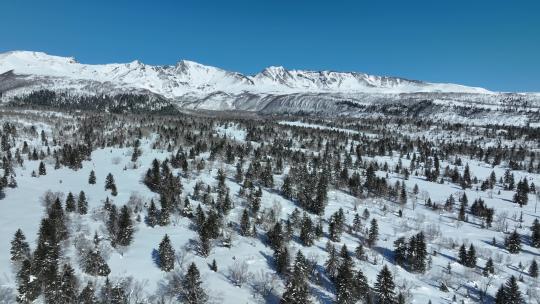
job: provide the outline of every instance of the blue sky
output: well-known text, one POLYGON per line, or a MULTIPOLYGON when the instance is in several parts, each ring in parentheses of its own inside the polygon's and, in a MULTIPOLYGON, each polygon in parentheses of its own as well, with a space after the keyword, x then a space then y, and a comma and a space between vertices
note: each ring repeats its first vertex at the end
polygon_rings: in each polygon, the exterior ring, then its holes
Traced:
POLYGON ((505 91, 540 91, 540 1, 477 0, 385 1, 250 0, 226 1, 163 1, 111 0, 107 1, 13 0, 1 0, 0 5, 0 52, 11 50, 38 50, 57 55, 72 56, 84 63, 128 62, 137 59, 150 64, 173 64, 182 58, 249 74, 254 74, 270 64, 300 69, 354 71, 440 82, 453 82, 505 91))

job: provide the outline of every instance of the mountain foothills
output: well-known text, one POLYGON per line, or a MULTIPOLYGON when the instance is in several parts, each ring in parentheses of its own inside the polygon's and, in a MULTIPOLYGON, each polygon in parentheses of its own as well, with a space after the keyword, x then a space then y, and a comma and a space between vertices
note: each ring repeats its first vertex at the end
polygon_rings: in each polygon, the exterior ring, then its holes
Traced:
POLYGON ((482 303, 511 304, 540 303, 539 265, 540 259, 540 94, 500 93, 452 84, 438 84, 353 73, 293 71, 272 67, 250 77, 183 60, 174 66, 151 66, 136 62, 126 64, 84 65, 72 59, 32 52, 8 52, 0 55, 0 303, 51 304, 199 304, 214 303, 325 304, 482 303))
POLYGON ((540 94, 496 93, 484 89, 453 84, 423 82, 394 77, 384 77, 352 72, 286 70, 282 67, 270 67, 255 75, 244 75, 184 60, 172 66, 152 66, 136 61, 124 64, 89 65, 79 63, 72 58, 53 56, 40 52, 14 51, 0 54, 0 90, 3 102, 30 103, 38 102, 42 105, 67 107, 76 102, 78 107, 85 106, 119 112, 136 110, 169 112, 175 109, 192 109, 222 111, 248 111, 263 114, 294 114, 355 117, 378 115, 433 116, 438 119, 480 124, 490 121, 500 124, 523 125, 540 122, 540 94), (124 100, 127 95, 137 95, 137 101, 129 105, 124 100), (109 100, 105 102, 98 100, 102 97, 109 100))

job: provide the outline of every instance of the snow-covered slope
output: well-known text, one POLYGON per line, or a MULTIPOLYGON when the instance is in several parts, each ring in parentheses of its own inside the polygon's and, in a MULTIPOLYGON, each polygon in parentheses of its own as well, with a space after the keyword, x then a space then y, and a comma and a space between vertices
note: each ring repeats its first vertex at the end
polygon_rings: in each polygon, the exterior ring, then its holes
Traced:
POLYGON ((405 93, 428 92, 463 93, 474 93, 489 94, 490 92, 484 89, 453 84, 430 83, 393 77, 383 77, 351 72, 286 70, 282 67, 270 67, 255 75, 248 76, 185 60, 179 61, 175 66, 154 66, 144 64, 138 61, 122 64, 91 65, 78 63, 74 58, 54 56, 39 52, 15 51, 0 54, 0 74, 11 71, 18 75, 31 75, 38 78, 44 77, 55 78, 61 87, 80 86, 81 81, 88 81, 113 84, 115 86, 147 90, 171 98, 177 98, 185 95, 194 96, 207 96, 212 93, 219 92, 230 94, 237 94, 246 92, 274 94, 307 93, 405 93))

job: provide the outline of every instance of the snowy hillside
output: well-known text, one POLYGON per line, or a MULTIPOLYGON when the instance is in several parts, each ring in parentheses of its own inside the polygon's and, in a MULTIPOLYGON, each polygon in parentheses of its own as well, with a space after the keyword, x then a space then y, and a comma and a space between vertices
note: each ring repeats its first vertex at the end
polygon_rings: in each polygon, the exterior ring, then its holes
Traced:
POLYGON ((540 181, 539 132, 535 127, 445 125, 394 117, 304 120, 297 116, 282 120, 259 118, 179 115, 117 115, 88 111, 61 112, 0 107, 0 303, 72 303, 140 304, 161 303, 429 303, 492 303, 501 300, 500 290, 524 301, 496 303, 540 303, 537 259, 540 255, 539 190, 540 181))

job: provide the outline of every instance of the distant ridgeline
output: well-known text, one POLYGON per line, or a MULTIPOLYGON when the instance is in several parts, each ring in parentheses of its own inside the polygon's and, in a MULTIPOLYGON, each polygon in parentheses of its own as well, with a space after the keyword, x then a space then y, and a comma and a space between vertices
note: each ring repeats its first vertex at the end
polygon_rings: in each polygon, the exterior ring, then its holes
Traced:
POLYGON ((88 96, 72 95, 62 92, 56 92, 49 90, 38 90, 25 95, 17 96, 8 101, 8 106, 36 106, 60 109, 77 110, 85 110, 100 111, 119 114, 120 113, 156 113, 165 114, 178 113, 178 109, 168 100, 162 97, 150 95, 125 93, 121 94, 88 96))

